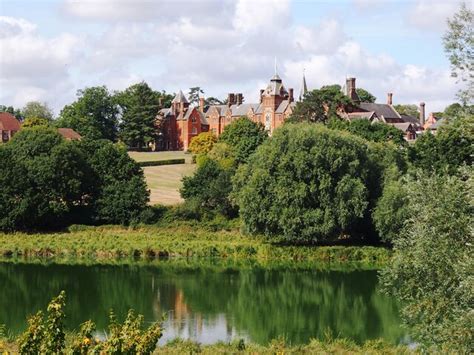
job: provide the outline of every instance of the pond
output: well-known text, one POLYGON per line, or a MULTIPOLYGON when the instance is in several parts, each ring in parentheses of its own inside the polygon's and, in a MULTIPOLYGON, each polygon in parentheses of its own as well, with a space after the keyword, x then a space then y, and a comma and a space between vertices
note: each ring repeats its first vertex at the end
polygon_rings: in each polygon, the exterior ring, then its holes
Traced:
POLYGON ((189 338, 204 343, 211 343, 239 338, 265 345, 272 339, 283 335, 291 344, 307 343, 311 338, 323 338, 329 332, 334 336, 350 338, 359 343, 369 339, 382 338, 393 343, 404 343, 407 339, 405 331, 401 328, 397 303, 392 299, 378 292, 377 272, 373 270, 358 270, 300 269, 292 267, 264 268, 256 266, 244 267, 215 267, 211 265, 192 268, 173 265, 167 262, 150 265, 97 265, 93 266, 50 264, 33 264, 0 262, 0 324, 5 324, 10 331, 18 333, 25 329, 27 316, 46 307, 48 301, 62 290, 66 290, 67 298, 66 314, 68 329, 76 329, 81 322, 92 318, 100 330, 106 330, 110 308, 122 319, 130 307, 144 315, 146 322, 160 320, 165 314, 165 332, 160 344, 176 337, 189 338))

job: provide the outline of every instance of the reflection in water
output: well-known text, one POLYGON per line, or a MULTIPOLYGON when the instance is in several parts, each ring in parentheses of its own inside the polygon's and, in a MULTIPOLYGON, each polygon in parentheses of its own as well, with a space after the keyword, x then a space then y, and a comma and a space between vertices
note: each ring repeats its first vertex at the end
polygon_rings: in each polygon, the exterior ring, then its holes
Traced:
POLYGON ((0 263, 0 322, 16 333, 24 329, 28 315, 45 308, 49 300, 63 289, 67 291, 67 323, 70 328, 77 328, 80 323, 90 319, 95 321, 99 329, 105 329, 108 323, 108 313, 111 308, 122 319, 130 307, 144 315, 147 322, 159 320, 166 314, 164 341, 177 337, 190 338, 205 343, 212 343, 220 340, 227 341, 237 337, 264 344, 282 334, 292 344, 308 342, 312 338, 322 338, 329 330, 334 336, 347 337, 359 342, 380 337, 397 344, 405 337, 398 316, 397 304, 391 299, 377 292, 377 271, 326 271, 282 269, 272 270, 259 268, 229 269, 217 269, 206 267, 195 270, 171 267, 165 263, 161 266, 93 266, 43 265, 0 263))

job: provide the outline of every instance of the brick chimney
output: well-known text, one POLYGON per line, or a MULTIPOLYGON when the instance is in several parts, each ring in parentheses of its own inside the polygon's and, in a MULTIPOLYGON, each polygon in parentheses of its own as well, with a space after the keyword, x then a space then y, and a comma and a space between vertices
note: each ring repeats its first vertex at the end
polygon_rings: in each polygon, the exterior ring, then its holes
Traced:
POLYGON ((235 103, 235 95, 233 93, 229 93, 228 96, 228 103, 227 103, 229 107, 235 103))
POLYGON ((360 99, 356 91, 356 78, 352 77, 346 79, 346 95, 350 98, 356 103, 360 103, 360 99))
POLYGON ((388 105, 392 105, 393 103, 393 93, 387 93, 387 103, 388 105))
POLYGON ((263 101, 263 97, 264 89, 261 89, 260 92, 260 103, 264 102, 263 101))
POLYGON ((289 88, 289 102, 293 102, 294 100, 294 90, 293 88, 289 88))
POLYGON ((426 103, 422 102, 420 104, 420 109, 419 118, 421 126, 424 126, 425 122, 425 104, 426 103))
POLYGON ((199 110, 203 113, 204 113, 205 101, 206 100, 202 97, 200 97, 199 100, 199 110))
POLYGON ((241 105, 243 101, 243 97, 242 93, 237 93, 236 96, 236 103, 237 105, 241 105))

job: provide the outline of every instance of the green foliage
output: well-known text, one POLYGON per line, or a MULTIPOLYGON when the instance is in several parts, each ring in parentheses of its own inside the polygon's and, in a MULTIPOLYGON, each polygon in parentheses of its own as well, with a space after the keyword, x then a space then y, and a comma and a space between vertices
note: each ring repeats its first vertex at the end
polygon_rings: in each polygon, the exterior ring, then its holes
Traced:
POLYGON ((217 141, 217 137, 211 132, 203 132, 198 135, 192 138, 191 142, 189 146, 189 151, 193 153, 194 154, 206 154, 211 150, 213 146, 217 141))
POLYGON ((201 94, 204 94, 204 91, 199 87, 191 87, 189 90, 188 96, 188 100, 191 106, 192 105, 196 105, 199 103, 199 99, 201 94))
POLYGON ((149 194, 143 172, 139 165, 128 155, 126 149, 107 140, 97 141, 82 140, 79 144, 80 148, 85 152, 88 161, 94 174, 94 178, 96 191, 95 198, 91 203, 93 210, 92 217, 99 222, 126 224, 138 216, 145 207, 149 198, 149 194))
POLYGON ((391 141, 400 146, 406 146, 406 142, 402 131, 394 127, 384 123, 372 123, 368 120, 363 119, 351 121, 344 121, 338 118, 334 118, 328 122, 328 128, 341 130, 345 130, 351 133, 373 142, 387 142, 391 141))
POLYGON ((193 176, 183 178, 183 186, 180 192, 182 197, 189 203, 194 203, 198 209, 217 212, 229 216, 235 215, 235 209, 230 202, 229 195, 232 189, 232 184, 231 179, 235 171, 235 167, 225 167, 220 165, 218 161, 207 158, 204 158, 202 162, 200 163, 196 172, 193 176))
POLYGON ((359 97, 361 102, 372 103, 373 103, 376 101, 376 97, 366 90, 362 88, 356 88, 356 92, 359 97))
POLYGON ((64 319, 65 293, 63 290, 59 296, 53 299, 48 306, 48 317, 45 321, 41 311, 28 319, 28 329, 19 337, 19 351, 21 355, 46 354, 61 354, 65 353, 78 354, 100 353, 115 354, 152 354, 162 334, 161 324, 155 322, 145 330, 142 330, 143 324, 143 315, 135 315, 134 310, 129 311, 123 324, 118 323, 112 311, 110 317, 109 333, 106 340, 102 341, 93 338, 93 332, 96 328, 94 323, 90 321, 83 323, 79 333, 70 346, 66 346, 64 319))
POLYGON ((117 100, 122 110, 122 120, 120 124, 119 138, 130 147, 141 149, 154 140, 156 133, 155 120, 159 107, 159 99, 161 94, 152 90, 145 81, 131 86, 121 93, 117 94, 117 100))
POLYGON ((453 119, 444 119, 448 121, 440 127, 435 135, 427 132, 417 139, 414 145, 410 148, 409 155, 410 159, 414 166, 425 170, 441 172, 455 173, 459 167, 465 164, 469 166, 473 164, 474 148, 474 115, 466 115, 462 117, 453 119))
POLYGON ((138 162, 138 164, 140 167, 159 166, 168 165, 185 164, 185 159, 166 159, 168 160, 150 161, 146 161, 138 162))
POLYGON ((443 38, 444 49, 451 63, 451 75, 466 84, 466 88, 459 91, 458 96, 464 104, 471 103, 474 97, 474 77, 472 74, 474 70, 474 16, 474 11, 464 3, 461 3, 459 11, 450 19, 448 19, 448 29, 443 38))
POLYGON ((9 230, 59 227, 67 223, 68 219, 75 210, 86 203, 88 195, 92 192, 92 181, 89 167, 81 150, 72 142, 67 142, 53 129, 42 127, 21 130, 9 143, 0 146, 0 163, 3 167, 0 172, 0 230, 9 230))
POLYGON ((403 302, 402 315, 414 338, 426 347, 435 346, 440 350, 444 349, 461 353, 468 353, 472 350, 473 338, 472 328, 473 316, 474 287, 472 273, 474 269, 474 259, 471 254, 474 237, 472 229, 473 221, 473 170, 464 169, 462 178, 452 176, 436 175, 429 173, 421 173, 409 179, 406 188, 410 193, 407 213, 409 217, 402 229, 393 239, 395 253, 391 262, 381 274, 381 279, 386 291, 395 296, 403 302))
POLYGON ((52 121, 53 117, 53 111, 49 108, 47 104, 36 101, 32 101, 25 104, 21 112, 23 119, 27 119, 36 118, 44 120, 48 122, 52 121))
POLYGON ((229 125, 225 127, 219 138, 219 142, 226 143, 232 152, 238 164, 248 161, 249 156, 268 138, 268 135, 261 123, 256 123, 245 117, 241 117, 234 121, 229 125))
POLYGON ((352 101, 342 92, 340 86, 336 85, 322 87, 320 90, 314 90, 307 93, 302 101, 298 102, 293 112, 288 121, 291 122, 312 122, 327 123, 329 119, 336 117, 340 109, 345 109, 352 104, 352 101))
POLYGON ((22 124, 22 128, 29 128, 37 126, 47 126, 49 125, 49 121, 47 119, 35 117, 27 117, 22 124))
POLYGON ((349 134, 328 129, 320 125, 288 124, 275 132, 272 138, 262 145, 251 158, 248 164, 240 167, 234 181, 234 197, 239 207, 241 217, 248 231, 252 233, 261 233, 273 237, 281 236, 292 242, 321 242, 335 239, 342 233, 350 232, 353 225, 366 214, 369 201, 369 193, 367 182, 371 166, 364 141, 349 134))
POLYGON ((105 86, 100 86, 86 88, 77 92, 77 100, 71 104, 64 107, 60 114, 56 124, 59 127, 71 128, 78 132, 82 137, 90 139, 108 139, 114 141, 117 139, 118 107, 113 96, 105 86))
POLYGON ((419 117, 419 108, 417 105, 411 104, 396 104, 398 105, 394 105, 395 110, 400 114, 407 115, 417 118, 419 117))

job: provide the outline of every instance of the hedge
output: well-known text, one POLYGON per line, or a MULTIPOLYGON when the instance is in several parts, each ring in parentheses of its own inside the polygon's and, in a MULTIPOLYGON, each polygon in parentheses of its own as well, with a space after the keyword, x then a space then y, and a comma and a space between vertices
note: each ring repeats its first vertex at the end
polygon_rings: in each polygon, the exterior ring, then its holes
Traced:
POLYGON ((148 161, 138 162, 139 166, 143 167, 156 166, 168 165, 181 164, 185 164, 185 159, 167 159, 169 160, 152 161, 148 161))

